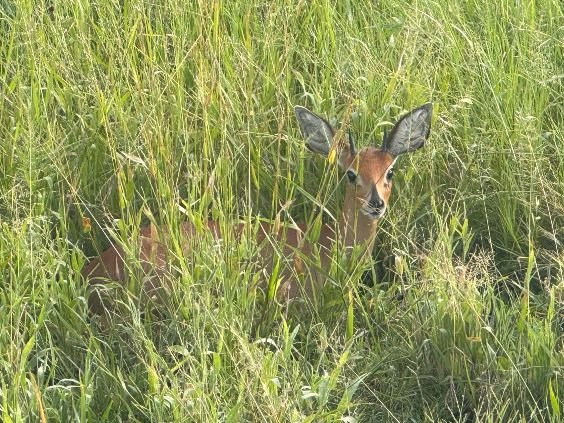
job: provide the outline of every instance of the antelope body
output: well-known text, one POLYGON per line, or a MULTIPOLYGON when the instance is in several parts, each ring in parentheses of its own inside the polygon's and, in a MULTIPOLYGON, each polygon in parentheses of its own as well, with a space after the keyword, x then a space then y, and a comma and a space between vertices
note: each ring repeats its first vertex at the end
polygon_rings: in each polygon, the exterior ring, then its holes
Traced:
MULTIPOLYGON (((295 112, 307 149, 327 157, 335 150, 339 167, 346 174, 347 184, 340 219, 337 225, 322 225, 318 239, 313 245, 303 235, 306 227, 288 228, 282 231, 275 230, 274 225, 260 223, 255 241, 258 246, 257 265, 265 271, 264 278, 267 282, 276 261, 280 259, 278 270, 279 285, 277 293, 278 298, 289 299, 304 295, 309 296, 322 289, 334 245, 348 252, 354 247, 359 247, 362 255, 371 254, 379 219, 385 214, 392 187, 393 167, 398 156, 421 148, 430 133, 432 105, 428 103, 413 110, 398 120, 379 148, 366 147, 357 151, 350 135, 347 143, 334 143, 336 132, 326 120, 300 106, 295 106, 295 112)), ((165 227, 157 227, 152 224, 141 229, 139 240, 139 258, 143 272, 146 276, 143 289, 147 293, 163 288, 169 261, 168 245, 169 229, 165 227)), ((105 307, 97 290, 108 281, 125 282, 124 249, 114 244, 83 268, 82 274, 95 289, 89 299, 89 307, 92 312, 99 314, 105 307)), ((182 239, 189 241, 197 237, 197 231, 191 223, 182 223, 179 232, 182 239)), ((216 240, 222 238, 218 223, 209 219, 207 228, 216 240)), ((233 228, 236 239, 243 235, 244 225, 238 225, 233 228)))

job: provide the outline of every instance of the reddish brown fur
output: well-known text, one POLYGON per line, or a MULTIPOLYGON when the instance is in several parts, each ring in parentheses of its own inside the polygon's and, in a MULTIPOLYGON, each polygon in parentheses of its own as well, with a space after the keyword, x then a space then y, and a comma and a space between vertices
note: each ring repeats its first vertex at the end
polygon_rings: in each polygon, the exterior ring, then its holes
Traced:
MULTIPOLYGON (((322 289, 331 263, 333 246, 338 242, 338 250, 348 254, 352 247, 360 246, 362 256, 368 256, 371 251, 379 219, 387 208, 392 184, 386 175, 396 160, 389 152, 372 147, 365 148, 356 153, 350 153, 353 146, 351 142, 340 150, 338 162, 343 171, 352 171, 356 176, 354 183, 347 182, 345 197, 339 222, 335 225, 323 225, 318 239, 313 246, 304 238, 305 227, 276 230, 272 224, 260 224, 256 238, 258 249, 256 264, 263 274, 261 287, 265 288, 277 257, 282 260, 278 276, 280 282, 277 294, 279 299, 290 299, 303 295, 310 296, 322 289), (371 207, 370 199, 384 202, 382 206, 371 207)), ((151 225, 141 229, 139 244, 139 258, 145 279, 143 291, 152 297, 154 291, 167 288, 167 280, 175 280, 167 277, 170 254, 168 246, 170 240, 168 227, 157 228, 151 225)), ((125 282, 125 268, 123 250, 114 244, 84 267, 82 273, 91 285, 102 285, 109 281, 125 282)), ((320 130, 326 124, 334 137, 335 131, 322 119, 301 108, 297 113, 305 115, 301 123, 306 132, 306 140, 313 133, 314 138, 310 141, 310 147, 327 156, 329 145, 325 146, 320 130)), ((397 155, 410 150, 413 145, 420 146, 424 137, 428 136, 431 108, 430 103, 414 110, 413 125, 429 120, 425 127, 426 134, 421 131, 412 139, 404 135, 394 147, 397 155)), ((180 229, 183 251, 190 251, 190 241, 199 236, 191 223, 183 223, 180 229)), ((97 288, 89 300, 90 310, 97 313, 103 311, 105 307, 98 294, 101 288, 97 288)), ((209 220, 207 229, 215 239, 222 238, 218 223, 209 220)), ((239 242, 245 228, 242 224, 234 227, 235 239, 230 241, 239 242)), ((403 127, 399 131, 406 132, 403 127)))
MULTIPOLYGON (((304 240, 305 227, 300 226, 299 230, 287 228, 274 233, 271 224, 261 224, 257 234, 257 245, 261 245, 260 252, 260 262, 266 273, 264 279, 268 280, 268 273, 272 267, 275 249, 279 250, 284 260, 280 269, 280 285, 278 298, 296 298, 304 293, 309 296, 323 285, 324 272, 330 264, 331 248, 337 237, 335 228, 331 225, 323 225, 318 242, 320 262, 318 266, 312 265, 312 260, 308 260, 312 253, 312 246, 304 240), (298 273, 308 273, 303 287, 299 282, 298 273)), ((393 162, 393 157, 374 148, 365 148, 352 158, 347 148, 339 155, 343 166, 356 169, 362 185, 354 186, 347 184, 345 198, 339 229, 345 231, 338 236, 344 241, 344 247, 349 248, 355 245, 364 245, 367 252, 371 249, 378 221, 358 212, 365 203, 371 184, 375 184, 383 200, 387 204, 391 191, 391 181, 386 181, 385 173, 393 162)), ((151 294, 155 289, 162 288, 162 280, 167 272, 168 256, 168 231, 166 227, 157 228, 151 225, 141 229, 140 234, 139 256, 142 270, 146 277, 144 292, 151 294)), ((113 245, 85 266, 82 272, 91 285, 102 285, 109 281, 124 282, 126 273, 124 261, 124 253, 121 247, 113 245)), ((90 297, 89 304, 91 311, 98 313, 104 309, 99 295, 95 293, 90 297)), ((181 230, 182 239, 190 239, 197 235, 193 224, 183 223, 181 230)), ((216 239, 222 237, 217 223, 210 220, 207 228, 216 239)), ((244 229, 243 225, 239 225, 234 230, 235 234, 240 234, 244 229)))
POLYGON ((344 208, 353 204, 351 200, 354 199, 355 206, 356 210, 365 204, 365 200, 369 194, 372 184, 376 185, 378 193, 387 206, 391 192, 392 182, 386 180, 386 172, 391 167, 394 162, 394 158, 388 153, 374 147, 367 147, 352 157, 346 148, 344 152, 344 156, 341 160, 343 169, 350 168, 357 171, 361 181, 361 185, 355 188, 350 185, 346 186, 346 195, 344 203, 344 208))

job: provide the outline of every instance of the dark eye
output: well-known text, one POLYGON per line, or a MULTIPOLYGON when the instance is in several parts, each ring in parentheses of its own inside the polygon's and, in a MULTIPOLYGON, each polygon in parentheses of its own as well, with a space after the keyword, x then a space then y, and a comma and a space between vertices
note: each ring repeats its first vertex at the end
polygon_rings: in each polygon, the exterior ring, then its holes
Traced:
POLYGON ((351 170, 347 170, 346 174, 350 183, 352 184, 356 182, 357 176, 357 174, 351 170))
POLYGON ((393 169, 389 169, 387 173, 386 177, 388 181, 391 181, 393 177, 393 169))

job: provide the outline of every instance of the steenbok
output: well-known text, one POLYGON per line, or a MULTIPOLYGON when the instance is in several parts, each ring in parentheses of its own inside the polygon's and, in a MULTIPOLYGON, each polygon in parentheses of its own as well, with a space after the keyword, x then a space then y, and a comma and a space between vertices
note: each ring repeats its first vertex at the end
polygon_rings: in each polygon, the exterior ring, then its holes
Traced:
MULTIPOLYGON (((350 253, 354 246, 360 253, 359 257, 370 256, 379 219, 386 213, 392 187, 393 167, 399 155, 420 149, 430 133, 432 104, 428 103, 417 108, 400 118, 378 148, 371 146, 357 150, 351 137, 345 143, 335 139, 337 133, 325 119, 300 106, 295 106, 295 112, 307 149, 326 157, 336 157, 339 166, 346 175, 346 191, 339 222, 322 225, 318 237, 305 236, 306 227, 299 225, 280 230, 279 225, 260 223, 256 235, 257 254, 253 261, 263 273, 261 287, 275 288, 278 299, 290 299, 301 296, 310 297, 323 288, 335 250, 350 253)), ((151 297, 157 295, 161 298, 170 287, 171 257, 169 227, 151 225, 140 229, 139 246, 139 259, 144 276, 143 291, 151 297)), ((103 285, 110 281, 125 282, 126 276, 123 248, 114 244, 83 268, 82 273, 94 289, 89 299, 90 312, 101 313, 105 307, 101 294, 103 285)), ((177 232, 180 236, 184 251, 194 247, 198 232, 191 223, 183 223, 177 232)), ((208 220, 207 227, 213 237, 218 241, 222 238, 217 221, 208 220)), ((234 236, 228 239, 237 241, 243 234, 245 225, 240 224, 233 227, 234 236)))

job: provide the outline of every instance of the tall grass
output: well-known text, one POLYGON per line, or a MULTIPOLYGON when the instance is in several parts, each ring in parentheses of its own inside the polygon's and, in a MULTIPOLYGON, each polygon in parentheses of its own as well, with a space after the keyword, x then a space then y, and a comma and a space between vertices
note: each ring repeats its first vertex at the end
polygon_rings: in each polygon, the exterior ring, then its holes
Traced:
POLYGON ((560 1, 288 1, 65 1, 4 0, 0 6, 0 404, 1 421, 461 421, 560 421, 564 412, 564 169, 563 10, 560 1), (246 263, 253 254, 252 230, 257 218, 314 222, 319 214, 318 202, 334 216, 342 199, 337 169, 305 152, 291 107, 299 103, 338 122, 348 107, 353 111, 352 130, 362 146, 379 141, 385 127, 407 109, 430 100, 436 104, 432 135, 425 149, 400 160, 391 207, 379 230, 375 269, 332 270, 335 283, 322 303, 292 309, 268 307, 246 289, 259 275, 246 263), (239 219, 249 224, 249 239, 216 244, 202 232, 188 258, 173 240, 179 271, 171 300, 156 313, 146 313, 136 296, 139 285, 134 241, 139 228, 150 221, 175 227, 186 219, 198 224, 211 216, 226 228, 239 219), (85 261, 112 242, 124 244, 131 272, 129 294, 117 295, 119 316, 104 324, 87 316, 87 287, 79 272, 85 261))

